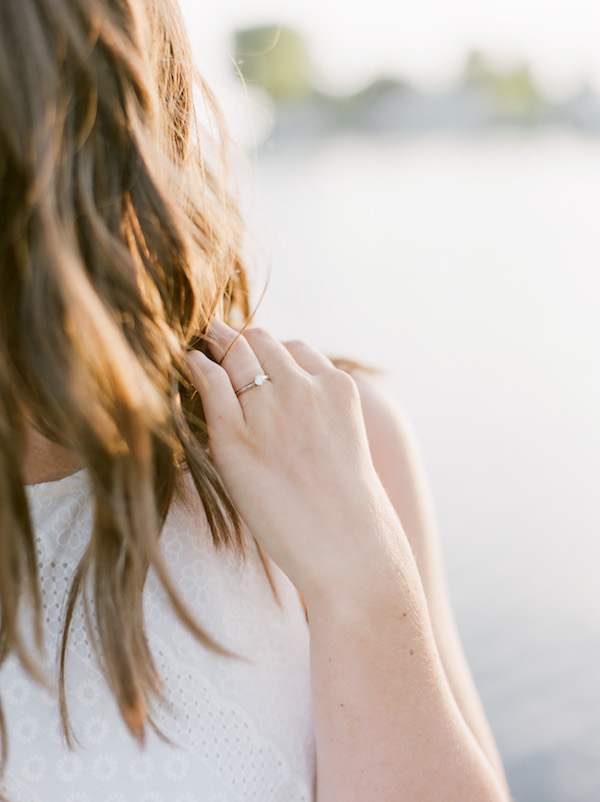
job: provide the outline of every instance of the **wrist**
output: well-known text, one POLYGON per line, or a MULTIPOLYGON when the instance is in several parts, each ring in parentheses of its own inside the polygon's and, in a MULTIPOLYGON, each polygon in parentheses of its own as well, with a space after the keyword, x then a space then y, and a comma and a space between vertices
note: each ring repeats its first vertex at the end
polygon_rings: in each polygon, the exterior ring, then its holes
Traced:
POLYGON ((334 569, 326 575, 321 575, 301 589, 306 605, 311 626, 339 627, 343 629, 362 629, 372 627, 396 626, 400 623, 416 622, 420 627, 427 618, 425 597, 414 558, 399 524, 397 530, 382 543, 379 538, 368 544, 366 548, 340 559, 334 569))

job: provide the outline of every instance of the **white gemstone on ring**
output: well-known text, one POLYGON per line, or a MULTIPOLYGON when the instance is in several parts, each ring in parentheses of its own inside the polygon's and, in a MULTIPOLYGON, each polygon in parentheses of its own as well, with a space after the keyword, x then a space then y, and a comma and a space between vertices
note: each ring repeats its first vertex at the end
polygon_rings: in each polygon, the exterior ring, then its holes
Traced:
POLYGON ((256 386, 260 387, 268 381, 271 380, 269 376, 263 373, 264 374, 257 374, 252 382, 249 383, 235 392, 238 396, 242 393, 256 386))

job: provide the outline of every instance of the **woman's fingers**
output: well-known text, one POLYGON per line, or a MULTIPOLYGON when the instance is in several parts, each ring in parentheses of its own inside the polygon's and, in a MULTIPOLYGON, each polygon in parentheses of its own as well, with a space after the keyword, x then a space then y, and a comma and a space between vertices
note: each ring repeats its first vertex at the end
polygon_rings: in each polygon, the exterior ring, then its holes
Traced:
MULTIPOLYGON (((206 337, 211 352, 227 372, 236 391, 240 390, 252 382, 256 376, 264 374, 269 377, 273 386, 281 385, 288 386, 293 379, 306 373, 283 344, 267 331, 261 328, 248 328, 241 334, 217 319, 212 319, 206 337)), ((323 364, 331 366, 324 357, 323 364)), ((244 392, 242 404, 247 400, 244 392)))
POLYGON ((186 356, 186 365, 191 382, 197 390, 201 397, 207 424, 210 430, 218 430, 222 424, 231 425, 242 425, 244 420, 243 412, 226 371, 200 351, 190 351, 186 356))
MULTIPOLYGON (((248 328, 241 334, 217 318, 212 318, 206 337, 211 352, 217 360, 227 371, 237 389, 243 385, 236 385, 235 381, 241 369, 247 372, 249 364, 253 369, 261 367, 264 373, 277 375, 283 371, 298 368, 314 375, 335 369, 330 360, 303 341, 291 341, 282 343, 262 328, 248 328)), ((248 377, 248 382, 254 378, 255 373, 248 377)))
POLYGON ((265 372, 257 356, 252 349, 245 337, 216 318, 211 321, 206 337, 206 341, 212 354, 229 376, 233 388, 237 391, 246 386, 257 376, 265 372))
POLYGON ((302 341, 290 341, 282 343, 299 366, 312 375, 316 375, 334 369, 333 363, 324 355, 314 349, 306 343, 302 341))
POLYGON ((201 355, 194 358, 198 384, 194 382, 205 403, 208 424, 212 410, 212 417, 220 413, 222 417, 236 409, 236 416, 242 408, 245 412, 258 409, 251 399, 262 395, 260 407, 264 409, 265 393, 273 401, 279 397, 279 404, 284 398, 272 393, 278 387, 297 396, 300 385, 295 384, 299 380, 337 372, 330 360, 303 342, 295 341, 283 344, 262 328, 249 328, 241 334, 217 318, 212 319, 206 335, 206 340, 212 354, 220 364, 216 364, 201 355), (269 384, 258 382, 256 389, 254 383, 257 377, 269 376, 269 384))
POLYGON ((274 377, 284 377, 287 379, 290 372, 298 371, 298 366, 279 340, 277 340, 274 336, 264 329, 259 327, 255 328, 250 328, 245 331, 245 336, 267 373, 273 374, 274 377))
POLYGON ((250 328, 245 332, 245 336, 263 365, 268 367, 275 373, 287 370, 300 368, 307 373, 314 375, 335 369, 332 362, 324 355, 302 341, 290 341, 282 343, 262 328, 250 328))

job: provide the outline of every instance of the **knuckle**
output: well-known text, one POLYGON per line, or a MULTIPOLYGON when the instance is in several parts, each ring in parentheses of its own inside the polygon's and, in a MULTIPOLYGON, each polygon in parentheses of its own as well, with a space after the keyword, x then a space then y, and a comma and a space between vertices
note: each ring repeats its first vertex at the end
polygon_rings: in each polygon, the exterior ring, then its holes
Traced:
POLYGON ((304 409, 312 406, 319 397, 319 389, 311 376, 302 374, 300 371, 290 371, 285 378, 285 383, 284 392, 289 403, 296 408, 304 409))
POLYGON ((307 343, 301 340, 297 339, 293 339, 285 342, 284 345, 290 350, 304 350, 308 348, 307 343))
POLYGON ((272 338, 268 331, 261 327, 254 327, 246 329, 244 335, 248 341, 260 342, 263 343, 270 342, 272 338))
POLYGON ((245 350, 246 345, 242 336, 238 335, 232 342, 229 347, 228 350, 229 353, 234 353, 238 354, 245 350))
POLYGON ((338 392, 344 392, 345 394, 352 395, 358 392, 355 381, 350 374, 340 369, 334 367, 332 370, 327 372, 327 379, 331 384, 331 386, 336 388, 338 392))

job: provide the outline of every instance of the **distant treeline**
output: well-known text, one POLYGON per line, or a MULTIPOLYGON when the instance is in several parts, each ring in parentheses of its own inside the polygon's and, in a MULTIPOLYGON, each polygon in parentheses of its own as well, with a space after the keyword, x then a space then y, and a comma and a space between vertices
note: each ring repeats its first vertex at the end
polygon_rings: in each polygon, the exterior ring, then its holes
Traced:
POLYGON ((570 98, 558 103, 547 97, 536 81, 526 61, 500 71, 482 52, 471 51, 459 76, 446 90, 436 93, 426 92, 399 76, 378 77, 362 90, 352 95, 336 95, 322 90, 317 72, 310 60, 304 39, 300 33, 286 26, 270 25, 239 30, 234 35, 236 65, 248 86, 258 87, 270 96, 277 109, 275 126, 283 136, 325 135, 336 130, 356 129, 366 132, 412 132, 440 128, 468 130, 503 125, 526 126, 566 125, 600 135, 600 97, 585 81, 570 98))

